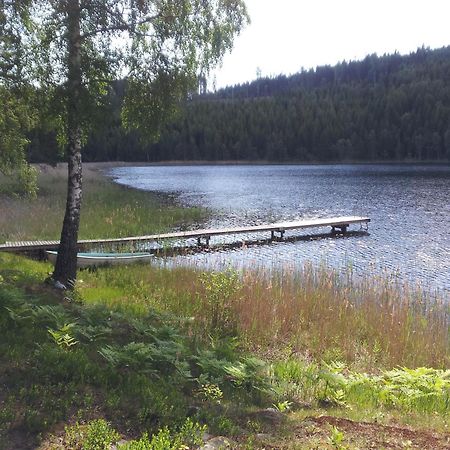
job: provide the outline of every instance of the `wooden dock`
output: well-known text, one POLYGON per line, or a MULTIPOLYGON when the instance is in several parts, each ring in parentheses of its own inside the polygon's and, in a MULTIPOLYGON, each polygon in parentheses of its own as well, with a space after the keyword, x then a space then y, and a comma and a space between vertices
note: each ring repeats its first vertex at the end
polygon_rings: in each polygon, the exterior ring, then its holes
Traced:
MULTIPOLYGON (((101 239, 79 240, 78 243, 80 250, 108 244, 115 245, 119 245, 158 241, 162 241, 170 239, 189 239, 196 238, 199 245, 209 245, 210 239, 214 236, 255 233, 270 232, 271 239, 282 239, 286 231, 326 227, 331 227, 331 233, 339 232, 346 233, 350 225, 360 224, 361 225, 367 225, 371 219, 367 217, 348 216, 350 217, 342 217, 283 222, 271 224, 219 229, 203 229, 152 235, 110 239, 101 239)), ((59 245, 59 241, 47 240, 43 241, 6 242, 5 244, 0 244, 0 251, 17 252, 27 252, 51 250, 57 250, 59 245)))

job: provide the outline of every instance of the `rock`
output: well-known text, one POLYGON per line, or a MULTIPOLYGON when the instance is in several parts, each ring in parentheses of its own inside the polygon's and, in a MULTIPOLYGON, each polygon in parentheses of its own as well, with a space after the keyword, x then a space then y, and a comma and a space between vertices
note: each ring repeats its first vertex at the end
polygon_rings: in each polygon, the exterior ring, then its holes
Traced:
POLYGON ((256 439, 261 440, 266 440, 270 438, 271 436, 267 433, 259 433, 255 435, 256 439))
POLYGON ((111 445, 110 450, 120 450, 121 447, 129 443, 130 442, 123 439, 121 439, 115 444, 111 445))
POLYGON ((205 432, 202 437, 202 439, 205 443, 206 442, 213 438, 214 436, 206 432, 205 432))
POLYGON ((55 281, 54 286, 57 289, 61 290, 65 290, 67 289, 65 285, 58 281, 55 281))
POLYGON ((274 408, 267 408, 265 409, 257 412, 253 415, 255 419, 275 425, 282 423, 285 419, 285 415, 276 409, 274 408))
POLYGON ((220 437, 215 437, 207 441, 204 446, 201 447, 200 450, 221 450, 237 448, 237 444, 235 443, 231 440, 225 437, 219 436, 220 437))

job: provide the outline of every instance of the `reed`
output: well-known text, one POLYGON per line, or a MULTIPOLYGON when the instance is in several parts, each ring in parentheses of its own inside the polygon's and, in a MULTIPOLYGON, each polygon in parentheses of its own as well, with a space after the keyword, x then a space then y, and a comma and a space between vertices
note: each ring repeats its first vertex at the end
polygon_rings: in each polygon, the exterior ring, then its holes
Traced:
POLYGON ((449 305, 442 299, 423 290, 399 283, 387 275, 355 280, 351 273, 341 273, 325 267, 315 268, 311 265, 307 265, 301 270, 286 273, 281 271, 268 276, 261 272, 249 271, 244 274, 243 289, 234 306, 240 332, 247 341, 270 351, 274 348, 289 348, 292 353, 307 353, 318 359, 329 361, 342 360, 369 368, 390 367, 398 365, 412 367, 427 366, 444 368, 448 366, 450 353, 449 326, 450 322, 449 305))
POLYGON ((445 368, 450 362, 450 347, 449 334, 450 312, 446 301, 421 289, 399 284, 395 278, 387 275, 357 280, 350 271, 342 273, 324 266, 319 268, 306 264, 301 270, 284 270, 269 272, 264 269, 247 270, 237 276, 235 272, 206 272, 194 267, 172 267, 167 269, 156 267, 113 268, 91 273, 82 273, 81 296, 93 302, 101 302, 112 308, 118 308, 138 315, 150 308, 186 319, 191 333, 206 341, 211 336, 236 336, 243 346, 265 358, 276 359, 287 354, 327 361, 344 361, 355 368, 372 371, 396 366, 445 368))

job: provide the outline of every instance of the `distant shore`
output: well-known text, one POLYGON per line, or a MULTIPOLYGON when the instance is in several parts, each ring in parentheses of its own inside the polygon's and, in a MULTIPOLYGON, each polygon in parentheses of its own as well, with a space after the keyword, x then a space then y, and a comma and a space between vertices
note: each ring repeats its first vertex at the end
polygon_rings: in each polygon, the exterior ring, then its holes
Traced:
MULTIPOLYGON (((299 165, 306 166, 319 165, 323 166, 330 165, 390 165, 394 166, 411 165, 450 165, 450 161, 446 160, 438 160, 418 161, 414 160, 394 161, 387 160, 383 161, 360 161, 358 160, 322 162, 324 161, 313 161, 307 162, 303 161, 289 161, 279 162, 262 160, 246 161, 233 160, 219 161, 213 161, 193 160, 189 161, 176 160, 172 161, 162 161, 154 162, 138 161, 134 162, 126 161, 85 162, 84 161, 83 166, 92 169, 104 169, 123 166, 140 166, 144 167, 149 166, 210 166, 218 165, 217 166, 237 165, 241 166, 260 165, 273 165, 277 166, 290 165, 299 165)), ((46 164, 38 164, 34 166, 41 167, 49 166, 46 164)), ((56 166, 65 166, 66 163, 62 162, 56 166)))

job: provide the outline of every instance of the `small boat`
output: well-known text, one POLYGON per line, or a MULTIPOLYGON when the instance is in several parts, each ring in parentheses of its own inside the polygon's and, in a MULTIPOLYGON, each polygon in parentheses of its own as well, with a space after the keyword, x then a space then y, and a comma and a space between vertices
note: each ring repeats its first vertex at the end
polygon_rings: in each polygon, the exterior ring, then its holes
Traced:
MULTIPOLYGON (((87 252, 77 253, 77 267, 80 268, 110 265, 127 265, 139 262, 148 262, 155 256, 150 253, 109 253, 87 252)), ((57 253, 56 251, 45 251, 50 262, 54 264, 56 263, 57 253)))

